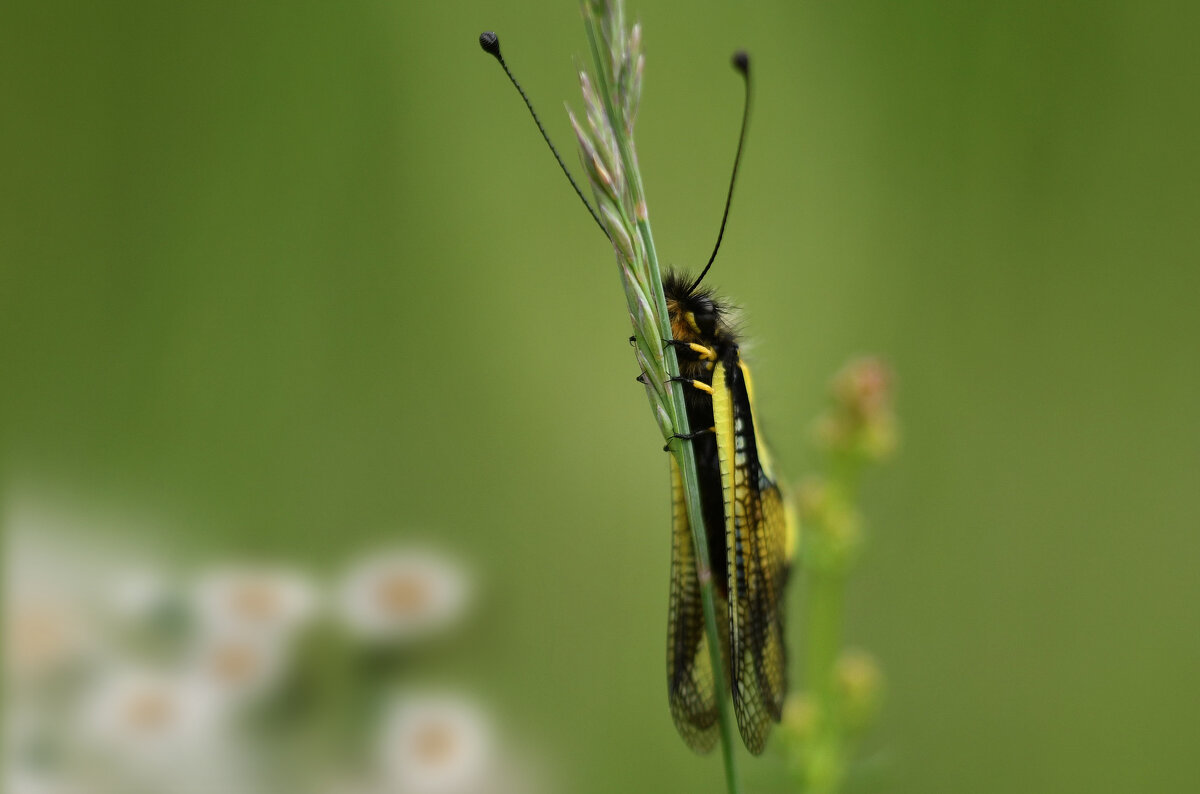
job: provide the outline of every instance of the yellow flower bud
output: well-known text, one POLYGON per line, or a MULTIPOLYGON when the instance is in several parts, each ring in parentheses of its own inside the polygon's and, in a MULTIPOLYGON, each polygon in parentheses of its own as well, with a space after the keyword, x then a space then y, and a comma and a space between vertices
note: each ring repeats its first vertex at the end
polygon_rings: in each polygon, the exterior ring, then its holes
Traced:
POLYGON ((842 700, 842 712, 845 723, 850 730, 859 731, 869 726, 873 721, 878 711, 882 699, 883 687, 883 675, 875 659, 863 650, 851 649, 844 652, 836 663, 835 674, 837 684, 842 700))

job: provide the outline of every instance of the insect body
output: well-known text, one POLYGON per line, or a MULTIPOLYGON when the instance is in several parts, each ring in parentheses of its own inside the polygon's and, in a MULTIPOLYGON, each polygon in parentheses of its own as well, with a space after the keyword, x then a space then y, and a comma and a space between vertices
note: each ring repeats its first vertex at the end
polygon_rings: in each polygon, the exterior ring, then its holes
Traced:
MULTIPOLYGON (((765 446, 753 422, 751 381, 725 308, 707 291, 676 275, 668 275, 663 284, 682 376, 692 381, 685 398, 697 467, 708 557, 716 585, 722 652, 728 682, 742 739, 752 754, 762 752, 771 724, 780 719, 786 687, 783 596, 795 539, 765 446)), ((692 530, 687 515, 680 472, 672 456, 672 552, 667 655, 669 704, 674 723, 685 741, 699 753, 714 747, 718 734, 713 675, 705 631, 692 530)))

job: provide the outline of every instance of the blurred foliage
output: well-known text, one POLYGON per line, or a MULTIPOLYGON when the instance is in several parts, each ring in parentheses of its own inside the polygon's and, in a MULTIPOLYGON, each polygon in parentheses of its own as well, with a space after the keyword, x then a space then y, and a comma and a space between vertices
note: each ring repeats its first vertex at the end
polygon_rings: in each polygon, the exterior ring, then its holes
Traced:
POLYGON ((863 520, 857 508, 864 471, 895 453, 897 429, 893 398, 895 376, 885 362, 872 356, 850 361, 832 380, 829 407, 815 422, 815 441, 826 458, 823 473, 805 478, 795 501, 803 530, 800 575, 805 613, 802 620, 803 679, 785 703, 782 735, 789 766, 805 794, 834 794, 886 757, 877 754, 866 765, 856 757, 857 746, 877 717, 883 693, 883 675, 876 660, 863 649, 844 649, 846 589, 850 575, 863 554, 863 520))
MULTIPOLYGON (((5 189, 0 210, 0 323, 5 481, 70 493, 96 515, 117 512, 183 561, 242 555, 332 567, 376 541, 432 537, 477 565, 483 614, 465 649, 440 674, 492 692, 498 709, 544 746, 566 791, 716 790, 718 760, 696 761, 671 729, 662 670, 669 548, 666 463, 640 393, 611 253, 569 191, 509 86, 475 42, 481 29, 500 32, 508 59, 562 147, 571 136, 558 102, 578 95, 573 65, 586 49, 574 4, 218 3, 190 5, 119 1, 99 4, 9 3, 0 14, 5 189)), ((631 3, 645 30, 647 69, 638 143, 660 255, 677 266, 700 266, 715 236, 738 120, 738 84, 727 55, 744 46, 756 57, 757 107, 730 228, 711 279, 745 309, 761 417, 783 472, 813 468, 803 450, 829 374, 861 350, 881 352, 899 372, 905 451, 863 495, 871 540, 847 603, 847 642, 871 648, 888 675, 887 703, 869 742, 889 749, 889 792, 1198 790, 1200 778, 1189 757, 1197 708, 1200 419, 1199 295, 1197 8, 1185 3, 942 3, 689 4, 631 3)), ((749 790, 781 791, 782 759, 742 764, 749 790)))

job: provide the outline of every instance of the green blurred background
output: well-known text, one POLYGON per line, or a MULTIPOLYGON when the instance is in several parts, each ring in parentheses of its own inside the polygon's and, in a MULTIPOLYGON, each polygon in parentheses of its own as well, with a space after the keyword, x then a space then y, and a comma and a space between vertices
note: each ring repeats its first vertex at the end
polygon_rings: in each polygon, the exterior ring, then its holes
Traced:
MULTIPOLYGON (((435 674, 490 693, 501 720, 542 748, 559 787, 576 792, 720 790, 719 760, 694 758, 674 733, 665 703, 664 656, 668 553, 667 467, 625 337, 630 333, 611 253, 562 180, 514 92, 475 38, 491 28, 561 148, 573 146, 561 101, 578 104, 574 70, 587 49, 575 3, 9 3, 0 14, 4 173, 0 228, 5 476, 156 516, 155 539, 185 560, 251 555, 328 567, 364 549, 409 537, 435 539, 475 565, 483 595, 470 643, 435 674)), ((868 749, 887 753, 882 789, 891 792, 1200 791, 1195 752, 1200 696, 1200 271, 1200 117, 1196 6, 1186 4, 941 2, 628 4, 644 25, 648 61, 638 140, 659 252, 668 263, 696 268, 712 246, 737 130, 740 88, 727 57, 739 46, 754 54, 757 104, 731 225, 711 280, 746 309, 761 414, 782 469, 797 478, 817 465, 809 434, 829 377, 852 354, 879 352, 897 369, 903 452, 865 490, 870 543, 850 596, 850 640, 875 652, 888 674, 888 703, 868 749)), ((769 756, 743 765, 751 791, 782 791, 782 760, 769 756)))

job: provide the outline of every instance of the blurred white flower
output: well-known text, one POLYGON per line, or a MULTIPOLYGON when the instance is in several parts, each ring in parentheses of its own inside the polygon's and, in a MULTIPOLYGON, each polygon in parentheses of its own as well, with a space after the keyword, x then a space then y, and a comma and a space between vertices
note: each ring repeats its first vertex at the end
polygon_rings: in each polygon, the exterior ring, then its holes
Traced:
POLYGON ((385 794, 374 781, 362 780, 347 775, 343 775, 323 782, 313 789, 321 794, 385 794))
POLYGON ((7 593, 5 598, 4 635, 5 674, 20 681, 27 681, 34 677, 54 674, 84 657, 92 647, 92 636, 89 630, 90 622, 81 605, 66 590, 47 587, 7 593))
POLYGON ((242 630, 264 632, 278 636, 288 635, 304 624, 313 614, 317 606, 317 590, 307 577, 293 570, 278 568, 230 567, 212 570, 201 578, 196 589, 195 606, 202 621, 209 630, 242 630))
POLYGON ((477 706, 461 698, 413 695, 395 700, 386 713, 378 749, 386 790, 390 794, 477 794, 489 786, 495 764, 494 741, 489 724, 477 706))
POLYGON ((466 605, 469 588, 467 576, 461 567, 440 555, 424 550, 392 553, 369 557, 351 568, 342 584, 339 604, 343 620, 360 635, 373 639, 406 639, 434 632, 447 626, 460 616, 466 605))
POLYGON ((42 760, 46 754, 41 751, 45 744, 47 716, 43 710, 22 699, 18 699, 16 703, 6 702, 3 710, 4 730, 3 752, 4 762, 4 773, 2 790, 8 794, 39 794, 53 790, 58 781, 52 770, 46 769, 42 760))
POLYGON ((24 684, 53 675, 69 667, 94 650, 98 638, 89 608, 95 575, 94 566, 82 565, 78 548, 49 531, 37 535, 38 522, 19 516, 4 516, 12 521, 12 530, 4 535, 3 633, 4 645, 3 651, 5 674, 9 679, 24 684))
POLYGON ((283 679, 287 665, 287 645, 271 633, 226 630, 207 634, 199 639, 193 647, 186 667, 199 680, 208 686, 214 698, 223 703, 238 703, 269 694, 276 689, 283 679))
POLYGON ((53 772, 20 768, 9 764, 5 770, 3 791, 7 794, 88 794, 90 788, 84 784, 53 772))
POLYGON ((84 702, 74 740, 86 760, 85 767, 101 773, 105 785, 95 790, 120 794, 127 792, 152 792, 156 794, 245 794, 264 790, 255 786, 250 745, 246 746, 227 718, 228 711, 207 683, 189 675, 140 669, 112 670, 84 702))
POLYGON ((111 674, 101 681, 85 704, 81 728, 84 740, 93 748, 123 761, 146 765, 171 764, 183 758, 207 752, 221 732, 221 711, 211 689, 196 678, 139 670, 126 670, 111 674))

